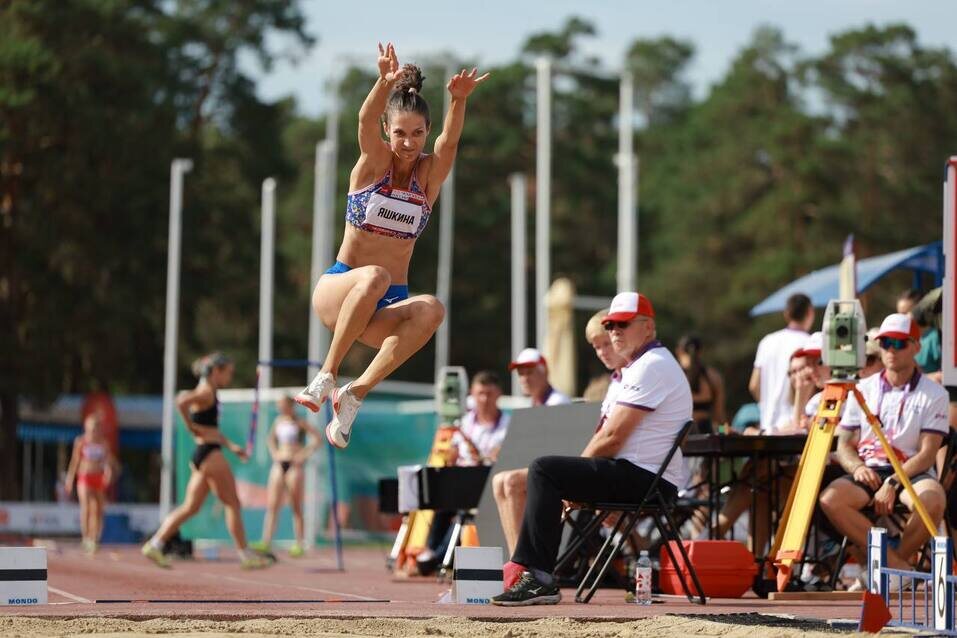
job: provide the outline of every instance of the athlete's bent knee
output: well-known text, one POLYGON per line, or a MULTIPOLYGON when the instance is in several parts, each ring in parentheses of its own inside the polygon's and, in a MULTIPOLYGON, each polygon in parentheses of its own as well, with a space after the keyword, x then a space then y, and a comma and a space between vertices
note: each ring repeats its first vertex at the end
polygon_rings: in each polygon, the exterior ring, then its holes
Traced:
POLYGON ((504 485, 504 494, 509 497, 513 497, 522 494, 526 493, 526 480, 522 473, 518 471, 510 472, 505 478, 504 485))
POLYGON ((506 480, 507 472, 503 471, 493 475, 493 493, 497 499, 504 497, 505 482, 506 480))
POLYGON ((373 265, 362 268, 362 276, 356 285, 364 292, 377 297, 381 297, 388 289, 391 284, 391 277, 389 273, 385 268, 376 265, 373 265))
POLYGON ((421 300, 422 304, 422 308, 416 308, 415 316, 426 325, 433 330, 437 329, 444 319, 445 315, 445 307, 437 298, 431 295, 424 295, 421 300))

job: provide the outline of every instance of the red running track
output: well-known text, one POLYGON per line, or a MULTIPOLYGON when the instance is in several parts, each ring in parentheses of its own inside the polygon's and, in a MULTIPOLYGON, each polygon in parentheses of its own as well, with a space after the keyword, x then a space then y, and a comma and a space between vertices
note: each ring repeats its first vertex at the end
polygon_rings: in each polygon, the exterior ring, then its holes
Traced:
POLYGON ((710 600, 708 606, 692 605, 682 597, 666 597, 666 603, 646 607, 625 603, 621 590, 601 589, 589 605, 574 603, 574 590, 563 590, 564 602, 555 606, 538 606, 506 609, 492 606, 444 604, 435 602, 449 586, 431 579, 397 580, 384 568, 387 549, 346 549, 345 557, 346 572, 335 572, 332 550, 321 550, 308 557, 294 560, 280 555, 280 562, 267 570, 243 571, 231 551, 219 561, 176 561, 172 570, 160 569, 139 555, 138 547, 122 546, 105 547, 93 558, 84 555, 76 547, 66 546, 48 553, 49 606, 3 607, 4 613, 34 616, 72 617, 81 616, 112 616, 129 618, 182 617, 213 619, 241 619, 269 617, 410 617, 455 616, 485 619, 564 617, 599 619, 630 619, 666 613, 679 614, 783 613, 823 619, 858 619, 860 603, 842 602, 816 603, 804 602, 777 603, 755 598, 710 600), (165 604, 142 602, 119 604, 97 604, 98 599, 148 600, 155 599, 196 600, 185 604, 165 604), (312 602, 262 602, 279 600, 312 602))

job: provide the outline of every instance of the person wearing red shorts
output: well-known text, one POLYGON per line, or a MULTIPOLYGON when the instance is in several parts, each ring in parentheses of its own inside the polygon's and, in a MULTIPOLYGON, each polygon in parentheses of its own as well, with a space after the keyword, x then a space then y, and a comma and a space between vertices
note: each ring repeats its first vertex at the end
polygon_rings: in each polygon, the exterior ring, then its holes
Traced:
POLYGON ((92 413, 84 421, 84 433, 75 438, 71 460, 67 473, 66 486, 68 494, 72 494, 75 478, 77 495, 80 506, 80 518, 83 550, 91 554, 95 553, 102 533, 106 491, 111 483, 118 464, 102 431, 99 418, 92 413))

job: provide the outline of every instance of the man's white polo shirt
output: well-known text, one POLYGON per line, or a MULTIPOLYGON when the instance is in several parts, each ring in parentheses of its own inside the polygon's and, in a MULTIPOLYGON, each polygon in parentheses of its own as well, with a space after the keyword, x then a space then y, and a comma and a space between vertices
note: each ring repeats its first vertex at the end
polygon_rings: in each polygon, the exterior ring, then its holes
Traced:
POLYGON ((476 410, 471 410, 462 417, 460 424, 460 431, 453 439, 457 445, 458 451, 458 459, 456 463, 459 466, 471 466, 478 465, 480 461, 476 456, 475 451, 469 443, 473 444, 484 458, 494 460, 507 434, 509 422, 509 415, 500 411, 498 419, 494 424, 478 423, 476 410))
POLYGON ((616 371, 611 374, 608 388, 605 396, 602 402, 600 410, 600 419, 596 431, 601 429, 604 423, 607 419, 616 403, 617 397, 620 390, 622 379, 621 371, 616 371))
POLYGON ((562 405, 572 403, 568 396, 549 385, 546 390, 544 397, 541 401, 533 399, 533 405, 537 406, 541 405, 548 406, 562 405))
MULTIPOLYGON (((614 457, 624 459, 651 472, 656 473, 684 423, 692 418, 692 393, 684 372, 674 357, 659 341, 655 340, 644 346, 623 370, 620 386, 610 386, 606 401, 614 410, 627 409, 638 409, 646 412, 644 417, 614 457), (614 390, 613 405, 609 399, 614 390)), ((684 460, 679 448, 663 474, 663 478, 677 487, 685 484, 684 460)))
MULTIPOLYGON (((909 383, 894 389, 886 379, 885 372, 873 375, 858 383, 858 387, 870 411, 881 420, 885 436, 901 462, 918 453, 920 435, 926 431, 945 435, 949 432, 948 417, 948 393, 944 388, 916 370, 909 383)), ((861 429, 857 452, 869 467, 885 466, 890 464, 879 441, 867 423, 855 398, 850 395, 840 425, 844 429, 861 429)))

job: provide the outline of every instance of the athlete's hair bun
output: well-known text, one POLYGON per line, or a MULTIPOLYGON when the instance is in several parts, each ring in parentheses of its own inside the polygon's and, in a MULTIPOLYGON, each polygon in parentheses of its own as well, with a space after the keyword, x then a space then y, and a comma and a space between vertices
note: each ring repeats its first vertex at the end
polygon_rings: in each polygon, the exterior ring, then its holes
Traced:
POLYGON ((394 112, 411 112, 420 114, 425 119, 427 128, 431 123, 428 105, 421 93, 424 77, 420 68, 413 64, 405 64, 390 94, 386 110, 386 119, 388 120, 390 114, 394 112))
POLYGON ((421 93, 422 88, 425 77, 422 73, 422 70, 416 65, 407 63, 403 65, 401 73, 394 87, 394 91, 414 93, 421 93))

